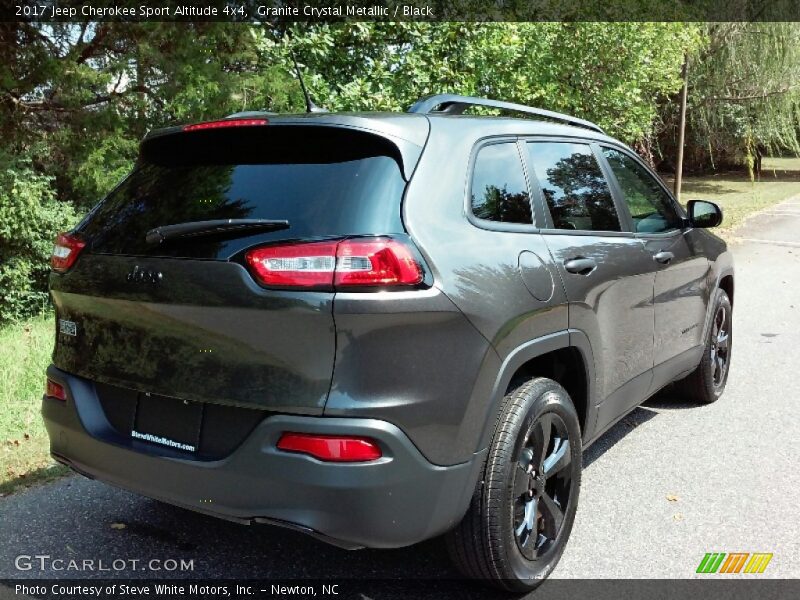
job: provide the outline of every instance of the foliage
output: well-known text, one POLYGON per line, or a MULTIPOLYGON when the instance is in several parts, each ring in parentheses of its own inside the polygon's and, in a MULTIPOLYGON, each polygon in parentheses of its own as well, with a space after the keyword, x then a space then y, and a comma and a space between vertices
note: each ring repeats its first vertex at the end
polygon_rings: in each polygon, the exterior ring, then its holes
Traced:
POLYGON ((58 198, 91 207, 128 168, 136 155, 137 140, 150 128, 181 122, 206 119, 245 109, 298 110, 304 105, 292 70, 291 53, 298 57, 316 101, 334 110, 404 110, 420 96, 447 91, 496 97, 576 114, 599 122, 611 133, 632 142, 651 133, 660 101, 677 91, 683 52, 695 50, 700 39, 697 25, 674 23, 366 23, 290 24, 287 30, 269 24, 201 23, 47 23, 0 23, 0 135, 11 154, 30 157, 37 172, 54 176, 58 198))
MULTIPOLYGON (((798 126, 800 116, 800 23, 712 23, 704 27, 706 42, 698 53, 690 59, 686 168, 697 171, 741 165, 760 171, 762 156, 786 153, 800 156, 800 141, 798 126)), ((676 143, 677 112, 674 103, 665 110, 668 122, 662 145, 666 157, 671 156, 676 143)))
POLYGON ((680 71, 684 52, 696 50, 701 40, 698 25, 679 23, 407 23, 359 23, 306 26, 296 25, 290 29, 286 41, 306 66, 309 85, 318 101, 335 110, 404 110, 419 97, 444 92, 488 96, 570 113, 598 122, 606 131, 631 143, 651 134, 662 101, 680 89, 680 71))
POLYGON ((7 165, 0 173, 0 299, 0 323, 39 313, 47 304, 46 281, 49 269, 48 262, 56 233, 69 227, 74 219, 74 211, 70 205, 61 204, 56 201, 51 177, 35 173, 27 163, 22 163, 15 165, 7 165))
POLYGON ((182 122, 212 118, 247 108, 299 109, 302 105, 296 83, 287 68, 274 65, 270 56, 258 52, 262 28, 225 23, 37 23, 17 22, 0 24, 0 137, 9 154, 30 158, 36 171, 54 177, 59 199, 70 201, 85 209, 95 203, 131 165, 136 156, 137 142, 150 128, 182 122))

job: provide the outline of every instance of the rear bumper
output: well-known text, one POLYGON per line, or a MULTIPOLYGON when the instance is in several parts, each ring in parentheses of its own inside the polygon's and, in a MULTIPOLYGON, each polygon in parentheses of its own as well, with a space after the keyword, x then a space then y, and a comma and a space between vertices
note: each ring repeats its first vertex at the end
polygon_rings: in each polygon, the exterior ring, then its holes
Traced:
POLYGON ((467 462, 448 467, 430 464, 400 429, 388 422, 372 419, 311 417, 280 415, 267 417, 231 455, 219 461, 194 461, 172 450, 116 434, 107 422, 91 382, 50 367, 47 376, 65 386, 68 398, 66 402, 44 397, 42 411, 54 457, 82 474, 175 505, 245 523, 270 523, 296 528, 343 547, 403 547, 440 534, 455 525, 465 513, 483 461, 483 452, 467 462), (361 435, 375 438, 382 446, 383 458, 369 463, 341 464, 325 463, 304 455, 285 453, 276 449, 277 440, 283 431, 361 435))

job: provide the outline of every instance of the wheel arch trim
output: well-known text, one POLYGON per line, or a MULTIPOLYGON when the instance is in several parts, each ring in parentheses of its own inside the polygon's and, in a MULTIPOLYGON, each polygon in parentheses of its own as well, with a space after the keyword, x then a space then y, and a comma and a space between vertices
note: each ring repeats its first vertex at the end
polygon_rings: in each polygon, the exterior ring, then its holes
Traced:
POLYGON ((566 329, 531 340, 519 346, 507 355, 501 365, 491 393, 484 420, 484 426, 480 437, 478 451, 488 448, 494 428, 496 417, 500 409, 504 397, 514 375, 524 364, 531 360, 555 351, 570 348, 576 349, 581 354, 586 382, 585 415, 582 425, 582 436, 584 440, 591 439, 596 422, 595 379, 594 356, 589 338, 583 331, 576 329, 566 329))
MULTIPOLYGON (((733 265, 728 265, 719 271, 716 275, 714 284, 709 295, 709 300, 706 311, 702 340, 706 339, 712 321, 714 310, 714 300, 717 290, 721 289, 721 283, 724 278, 730 276, 735 286, 735 279, 733 265)), ((731 305, 733 304, 733 300, 731 297, 731 305)))

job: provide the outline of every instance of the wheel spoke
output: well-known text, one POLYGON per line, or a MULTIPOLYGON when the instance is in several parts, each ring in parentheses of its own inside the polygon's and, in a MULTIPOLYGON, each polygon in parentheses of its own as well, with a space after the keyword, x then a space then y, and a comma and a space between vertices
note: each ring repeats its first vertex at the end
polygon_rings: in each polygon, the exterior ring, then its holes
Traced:
POLYGON ((550 495, 545 492, 540 496, 541 504, 541 509, 545 527, 544 528, 545 535, 550 539, 554 539, 561 527, 564 517, 563 512, 550 495))
POLYGON ((525 546, 535 532, 535 523, 538 505, 538 500, 532 499, 525 504, 525 510, 523 518, 521 522, 514 532, 520 540, 521 545, 525 546), (522 537, 527 531, 527 535, 523 539, 522 537))
POLYGON ((727 349, 728 343, 728 336, 727 332, 723 329, 721 329, 718 334, 716 340, 717 347, 723 349, 727 349))
POLYGON ((557 473, 569 465, 571 460, 570 451, 570 446, 569 441, 565 439, 557 438, 555 443, 553 452, 545 459, 543 466, 543 475, 548 478, 557 473))
POLYGON ((533 447, 534 448, 533 463, 537 474, 541 472, 544 461, 549 447, 552 425, 552 418, 548 413, 541 417, 534 427, 533 436, 534 440, 533 447))
POLYGON ((520 462, 518 462, 515 469, 514 482, 513 497, 517 499, 524 495, 528 494, 529 490, 529 472, 527 467, 520 462))

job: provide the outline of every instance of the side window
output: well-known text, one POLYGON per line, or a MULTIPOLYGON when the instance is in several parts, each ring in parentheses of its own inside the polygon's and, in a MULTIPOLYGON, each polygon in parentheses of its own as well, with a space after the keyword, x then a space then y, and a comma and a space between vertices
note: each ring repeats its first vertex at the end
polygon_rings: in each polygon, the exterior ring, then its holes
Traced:
POLYGON ((636 161, 622 152, 609 148, 604 148, 603 153, 618 182, 633 219, 635 231, 641 233, 658 233, 678 229, 681 225, 681 220, 673 205, 669 196, 652 176, 636 161))
POLYGON ((480 149, 475 161, 471 187, 471 204, 473 214, 480 219, 508 223, 532 224, 532 214, 528 190, 516 144, 512 142, 487 145, 480 149))
POLYGON ((553 225, 556 229, 607 231, 621 231, 620 223, 609 187, 591 149, 587 144, 559 142, 530 142, 528 148, 531 165, 552 217, 553 225))

